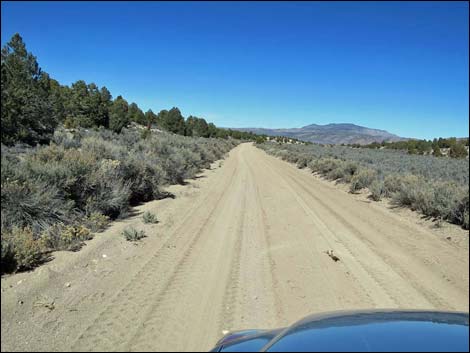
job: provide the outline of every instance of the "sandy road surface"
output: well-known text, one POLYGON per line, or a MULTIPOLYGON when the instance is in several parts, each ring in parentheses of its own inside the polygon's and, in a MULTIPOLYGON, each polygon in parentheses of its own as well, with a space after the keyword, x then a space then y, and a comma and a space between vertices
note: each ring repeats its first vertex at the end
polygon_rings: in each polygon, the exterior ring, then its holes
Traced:
POLYGON ((430 229, 381 206, 354 197, 328 183, 320 181, 289 164, 268 155, 247 143, 234 149, 220 168, 218 164, 189 184, 170 188, 177 198, 151 202, 136 208, 136 216, 114 224, 76 253, 56 253, 56 259, 31 272, 2 278, 1 333, 1 350, 163 350, 209 350, 225 330, 248 328, 271 328, 289 324, 311 313, 331 310, 369 308, 436 308, 468 311, 469 287, 468 233, 456 231, 457 243, 438 235, 430 229), (128 224, 145 230, 148 236, 137 246, 123 240, 119 232, 128 224), (156 211, 161 222, 155 225, 143 225, 140 214, 146 210, 156 211), (332 250, 341 259, 336 263, 326 254, 325 250, 332 250))

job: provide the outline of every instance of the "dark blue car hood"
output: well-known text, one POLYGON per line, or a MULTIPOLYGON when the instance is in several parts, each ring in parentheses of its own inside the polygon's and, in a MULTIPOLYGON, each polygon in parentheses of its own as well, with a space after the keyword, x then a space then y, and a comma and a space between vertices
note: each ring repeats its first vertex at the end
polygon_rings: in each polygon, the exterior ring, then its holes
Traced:
POLYGON ((424 311, 375 310, 371 311, 337 312, 312 315, 287 328, 274 330, 257 330, 241 331, 229 334, 219 341, 213 351, 343 351, 469 351, 469 318, 468 313, 424 311))

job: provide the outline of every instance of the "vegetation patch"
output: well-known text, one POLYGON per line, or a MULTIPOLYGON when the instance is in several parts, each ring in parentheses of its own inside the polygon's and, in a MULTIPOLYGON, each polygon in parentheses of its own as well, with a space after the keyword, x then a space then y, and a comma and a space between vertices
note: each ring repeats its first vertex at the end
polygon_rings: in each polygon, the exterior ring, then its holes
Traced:
POLYGON ((2 273, 18 270, 28 270, 33 268, 46 260, 46 247, 43 239, 36 237, 30 227, 21 228, 16 226, 6 231, 3 231, 1 237, 1 269, 2 273))
POLYGON ((146 236, 144 231, 142 230, 139 231, 132 227, 128 227, 123 230, 122 234, 125 238, 127 241, 131 241, 134 242, 139 240, 145 237, 146 236))
MULTIPOLYGON (((393 149, 355 148, 348 146, 327 146, 315 144, 303 145, 289 143, 285 144, 267 142, 255 145, 270 154, 303 167, 305 163, 313 172, 318 173, 330 180, 336 180, 349 183, 351 193, 364 189, 368 189, 372 200, 378 201, 384 198, 390 198, 393 203, 397 205, 410 208, 439 221, 443 220, 460 225, 465 229, 469 229, 469 168, 468 159, 442 158, 431 155, 421 155, 393 149)), ((440 140, 435 146, 449 142, 440 140)), ((450 140, 451 147, 457 142, 450 140)))
POLYGON ((157 219, 156 215, 148 211, 146 211, 143 215, 143 219, 144 223, 151 223, 153 224, 158 223, 158 219, 157 219))

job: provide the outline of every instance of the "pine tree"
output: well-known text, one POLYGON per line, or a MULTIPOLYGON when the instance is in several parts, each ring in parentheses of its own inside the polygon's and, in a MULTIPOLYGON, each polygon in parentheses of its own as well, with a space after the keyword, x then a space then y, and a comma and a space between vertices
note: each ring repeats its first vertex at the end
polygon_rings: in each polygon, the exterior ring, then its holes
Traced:
POLYGON ((185 121, 179 109, 174 107, 168 111, 163 109, 158 115, 157 122, 158 120, 158 126, 165 130, 178 134, 183 135, 185 134, 185 121))
POLYGON ((136 103, 131 103, 129 106, 128 115, 129 113, 129 120, 141 124, 145 124, 145 116, 141 109, 140 109, 136 103))
POLYGON ((153 111, 152 110, 148 110, 145 114, 145 123, 149 130, 152 125, 157 123, 157 115, 153 113, 153 111))
POLYGON ((27 51, 24 42, 19 34, 15 34, 7 44, 1 49, 1 126, 1 142, 7 144, 12 144, 17 141, 33 144, 48 141, 57 123, 47 91, 49 84, 48 79, 41 70, 35 57, 27 51))
POLYGON ((122 98, 122 96, 118 96, 111 105, 110 109, 109 120, 110 118, 109 125, 110 129, 116 132, 121 132, 122 128, 126 127, 129 122, 128 109, 128 105, 127 101, 122 98))

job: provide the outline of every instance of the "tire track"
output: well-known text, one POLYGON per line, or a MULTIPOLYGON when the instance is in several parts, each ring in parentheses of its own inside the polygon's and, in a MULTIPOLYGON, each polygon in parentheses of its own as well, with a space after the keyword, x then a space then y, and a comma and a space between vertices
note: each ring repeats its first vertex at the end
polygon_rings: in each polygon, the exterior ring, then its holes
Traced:
MULTIPOLYGON (((131 280, 124 289, 117 293, 110 303, 79 336, 72 346, 72 350, 83 350, 92 351, 96 349, 107 350, 114 350, 127 343, 140 326, 136 325, 145 310, 152 302, 152 298, 159 292, 159 288, 163 285, 163 291, 167 290, 176 276, 176 271, 163 284, 161 276, 155 276, 155 273, 166 273, 160 268, 164 263, 168 267, 172 262, 177 254, 169 248, 169 244, 181 238, 185 235, 183 230, 193 218, 195 214, 201 210, 201 206, 207 205, 211 195, 207 195, 185 218, 183 222, 171 233, 176 236, 169 237, 131 280)), ((177 265, 181 265, 187 258, 189 252, 201 235, 203 229, 210 220, 224 194, 222 191, 211 206, 209 214, 204 217, 204 221, 192 238, 177 265)), ((227 184, 229 189, 233 182, 236 169, 234 169, 227 184)), ((157 296, 157 301, 162 299, 157 296)))
MULTIPOLYGON (((266 245, 266 251, 265 251, 269 272, 270 281, 272 284, 271 292, 273 296, 274 306, 272 312, 275 313, 275 325, 284 325, 288 323, 280 297, 277 288, 279 288, 280 282, 275 271, 275 263, 272 257, 270 249, 272 248, 272 242, 269 235, 270 227, 268 223, 268 219, 265 207, 260 196, 259 185, 256 181, 254 184, 254 191, 256 208, 255 209, 256 214, 255 217, 258 218, 261 229, 261 233, 263 241, 266 245)), ((252 166, 247 162, 247 166, 250 174, 253 180, 256 180, 252 166)))
MULTIPOLYGON (((418 299, 423 303, 425 308, 444 308, 450 305, 447 301, 436 293, 421 285, 419 281, 406 281, 402 275, 410 276, 409 273, 402 274, 397 272, 400 268, 397 263, 389 263, 386 257, 380 257, 367 245, 367 241, 361 231, 344 217, 340 213, 318 197, 313 192, 300 182, 298 177, 294 171, 291 172, 286 170, 289 180, 296 185, 326 210, 329 212, 341 223, 344 228, 353 233, 356 238, 361 240, 361 242, 356 242, 360 247, 361 252, 368 255, 361 256, 364 258, 378 260, 374 263, 381 263, 386 264, 388 268, 385 268, 383 265, 375 268, 370 274, 377 273, 373 277, 383 286, 390 285, 391 279, 396 285, 392 287, 395 292, 394 297, 408 298, 413 297, 418 299), (407 282, 409 286, 400 286, 398 282, 407 282)), ((343 237, 343 244, 352 252, 351 246, 347 245, 346 237, 343 237)), ((382 231, 375 226, 372 227, 378 235, 382 231)), ((407 305, 408 300, 403 304, 407 305)), ((343 234, 348 234, 345 230, 343 234)), ((453 309, 456 307, 449 306, 453 309)))
MULTIPOLYGON (((187 350, 186 346, 180 337, 184 331, 188 336, 186 340, 190 339, 190 332, 194 323, 202 314, 199 309, 202 301, 195 301, 195 297, 201 299, 210 295, 211 290, 210 285, 216 284, 208 280, 217 264, 216 258, 208 260, 200 255, 208 253, 208 248, 213 246, 217 239, 211 239, 212 231, 221 215, 233 202, 232 193, 236 188, 232 185, 239 180, 235 179, 229 186, 229 193, 222 193, 219 199, 205 223, 200 229, 196 238, 194 238, 190 246, 172 274, 168 279, 167 284, 157 297, 155 303, 150 307, 145 316, 141 319, 142 327, 126 344, 126 350, 141 351, 152 351, 170 346, 172 350, 187 350), (194 321, 190 321, 189 314, 194 321)), ((219 238, 219 244, 224 242, 219 238)))
POLYGON ((224 294, 222 302, 221 310, 218 316, 218 327, 217 332, 221 332, 225 330, 233 330, 235 318, 234 315, 237 309, 237 300, 239 296, 240 278, 240 266, 241 252, 243 245, 243 234, 246 215, 247 217, 246 208, 246 195, 244 192, 242 205, 241 209, 242 215, 240 218, 241 220, 238 224, 236 235, 235 243, 233 248, 235 253, 230 262, 230 272, 225 284, 224 294))
POLYGON ((353 253, 346 243, 342 242, 337 236, 306 203, 300 194, 295 191, 281 174, 277 173, 273 169, 267 162, 263 160, 264 165, 279 176, 285 186, 291 193, 305 213, 313 221, 315 225, 320 231, 321 236, 331 249, 341 249, 337 252, 343 255, 344 259, 348 261, 343 261, 350 271, 349 272, 356 278, 357 282, 363 289, 367 296, 373 300, 376 306, 391 308, 398 307, 398 304, 388 291, 367 268, 362 263, 353 253), (332 244, 334 240, 335 245, 332 244))

